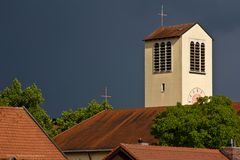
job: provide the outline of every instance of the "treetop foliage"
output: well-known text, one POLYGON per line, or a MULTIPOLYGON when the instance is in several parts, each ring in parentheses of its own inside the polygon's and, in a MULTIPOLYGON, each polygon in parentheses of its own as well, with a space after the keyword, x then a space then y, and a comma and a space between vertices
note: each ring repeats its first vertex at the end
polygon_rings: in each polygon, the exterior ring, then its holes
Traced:
POLYGON ((43 104, 44 100, 41 90, 38 88, 36 84, 34 84, 23 89, 21 83, 16 79, 14 79, 12 83, 9 87, 7 87, 1 92, 0 93, 0 106, 24 107, 28 109, 28 110, 33 116, 45 131, 52 137, 59 133, 88 118, 104 110, 108 109, 112 109, 112 107, 108 102, 104 101, 101 103, 96 102, 98 101, 93 100, 90 102, 86 108, 79 108, 75 111, 71 110, 65 111, 63 111, 60 117, 55 121, 54 122, 44 109, 40 106, 43 104))
POLYGON ((10 106, 20 107, 24 106, 25 108, 36 107, 34 106, 39 106, 44 102, 44 98, 43 97, 40 89, 34 84, 28 87, 24 90, 23 91, 22 86, 20 82, 16 79, 14 79, 12 84, 10 87, 6 87, 0 94, 0 102, 2 106, 4 104, 10 106))
POLYGON ((166 112, 159 113, 154 120, 154 123, 151 129, 151 133, 159 140, 157 145, 180 146, 192 147, 209 148, 218 148, 229 145, 231 139, 233 139, 238 143, 240 143, 240 118, 232 107, 232 103, 230 99, 226 97, 222 96, 214 96, 208 97, 199 98, 195 104, 187 106, 184 106, 178 103, 175 107, 169 107, 166 112))
POLYGON ((52 120, 41 106, 41 105, 44 101, 41 91, 37 86, 38 85, 34 84, 23 89, 21 83, 16 79, 14 79, 12 85, 11 83, 10 87, 6 87, 0 94, 0 106, 8 106, 19 107, 23 107, 23 106, 28 109, 28 110, 33 116, 45 131, 51 136, 55 135, 56 134, 54 129, 53 126, 52 120))

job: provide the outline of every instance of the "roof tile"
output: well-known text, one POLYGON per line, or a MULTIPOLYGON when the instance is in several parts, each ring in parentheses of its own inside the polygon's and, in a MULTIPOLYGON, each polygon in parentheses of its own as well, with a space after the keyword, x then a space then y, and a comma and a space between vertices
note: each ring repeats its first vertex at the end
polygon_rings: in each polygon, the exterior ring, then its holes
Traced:
MULTIPOLYGON (((122 148, 126 151, 137 160, 228 160, 228 158, 223 155, 219 150, 213 149, 192 148, 182 147, 177 147, 157 146, 152 146, 136 144, 121 144, 120 147, 122 148)), ((114 153, 114 152, 115 151, 111 152, 114 153)), ((111 154, 112 153, 108 154, 111 155, 111 154)))
POLYGON ((62 153, 57 147, 49 138, 38 125, 31 116, 26 109, 22 108, 14 107, 0 107, 0 158, 8 158, 13 156, 18 159, 33 160, 66 160, 65 156, 62 153))
POLYGON ((152 144, 158 142, 150 133, 150 128, 152 124, 152 121, 155 115, 161 111, 166 109, 162 107, 155 107, 153 108, 126 109, 106 110, 84 121, 64 132, 55 137, 55 141, 60 147, 63 151, 84 150, 107 149, 112 149, 116 147, 121 143, 137 143, 139 138, 140 138, 144 141, 152 144))
POLYGON ((197 23, 190 23, 188 24, 182 24, 171 26, 163 26, 157 29, 145 38, 144 40, 147 41, 158 39, 170 38, 177 37, 181 36, 183 34, 197 23))
MULTIPOLYGON (((97 150, 110 150, 116 147, 121 143, 137 143, 139 138, 146 142, 150 144, 154 144, 158 141, 150 134, 150 130, 153 120, 157 113, 161 112, 166 110, 166 107, 149 107, 147 108, 123 109, 106 110, 97 114, 94 116, 78 124, 56 136, 54 139, 61 149, 66 152, 69 151, 74 151, 97 150)), ((238 107, 239 103, 235 103, 233 106, 238 111, 240 107, 238 107)))

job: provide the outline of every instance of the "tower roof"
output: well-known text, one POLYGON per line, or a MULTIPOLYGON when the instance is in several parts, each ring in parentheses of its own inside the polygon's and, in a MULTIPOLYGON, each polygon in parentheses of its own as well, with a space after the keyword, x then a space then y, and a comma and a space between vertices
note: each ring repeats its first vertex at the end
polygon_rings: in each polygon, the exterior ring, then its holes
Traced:
POLYGON ((170 26, 163 26, 157 29, 146 37, 145 37, 144 41, 148 41, 152 40, 168 38, 179 37, 182 35, 196 24, 198 23, 189 23, 187 24, 182 24, 170 26))

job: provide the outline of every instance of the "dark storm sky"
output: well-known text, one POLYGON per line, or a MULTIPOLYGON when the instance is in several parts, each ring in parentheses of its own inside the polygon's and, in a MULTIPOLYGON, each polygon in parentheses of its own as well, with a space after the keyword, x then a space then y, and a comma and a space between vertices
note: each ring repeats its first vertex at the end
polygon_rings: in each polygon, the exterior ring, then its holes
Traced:
POLYGON ((1 90, 11 83, 14 78, 18 78, 24 86, 31 85, 34 81, 42 91, 45 98, 45 102, 43 106, 52 117, 56 117, 64 110, 84 106, 92 99, 102 100, 100 96, 103 92, 105 86, 109 87, 109 94, 113 97, 110 101, 115 108, 143 107, 144 94, 143 81, 144 70, 143 66, 144 44, 142 40, 145 36, 160 26, 160 17, 156 14, 160 11, 162 2, 168 14, 164 24, 169 25, 182 23, 199 22, 214 37, 213 83, 215 95, 224 95, 228 96, 235 101, 240 101, 239 66, 240 55, 239 50, 240 43, 239 39, 240 35, 240 0, 203 0, 199 1, 187 0, 69 0, 0 0, 0 52, 1 56, 0 69, 0 86, 1 90))

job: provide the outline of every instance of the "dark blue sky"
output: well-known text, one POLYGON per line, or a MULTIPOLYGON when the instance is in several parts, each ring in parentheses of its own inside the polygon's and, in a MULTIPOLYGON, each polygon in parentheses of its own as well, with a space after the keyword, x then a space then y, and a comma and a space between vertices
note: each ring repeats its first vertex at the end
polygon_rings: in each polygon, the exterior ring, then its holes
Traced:
POLYGON ((56 117, 64 110, 85 106, 91 99, 102 100, 100 96, 103 92, 106 85, 109 89, 109 94, 113 97, 110 101, 115 108, 143 107, 144 92, 143 79, 144 70, 143 66, 144 44, 142 40, 148 34, 160 26, 160 17, 156 14, 160 11, 162 2, 168 14, 164 24, 169 25, 193 22, 199 22, 214 37, 214 58, 213 62, 214 72, 213 77, 214 95, 224 95, 228 96, 235 101, 240 101, 239 68, 239 63, 240 55, 239 51, 240 23, 240 1, 236 0, 223 1, 217 0, 203 0, 199 1, 183 0, 106 0, 0 0, 0 51, 1 55, 0 70, 1 75, 0 82, 0 86, 1 90, 10 84, 14 78, 17 78, 26 86, 35 82, 42 91, 45 98, 45 102, 43 106, 52 117, 56 117))

